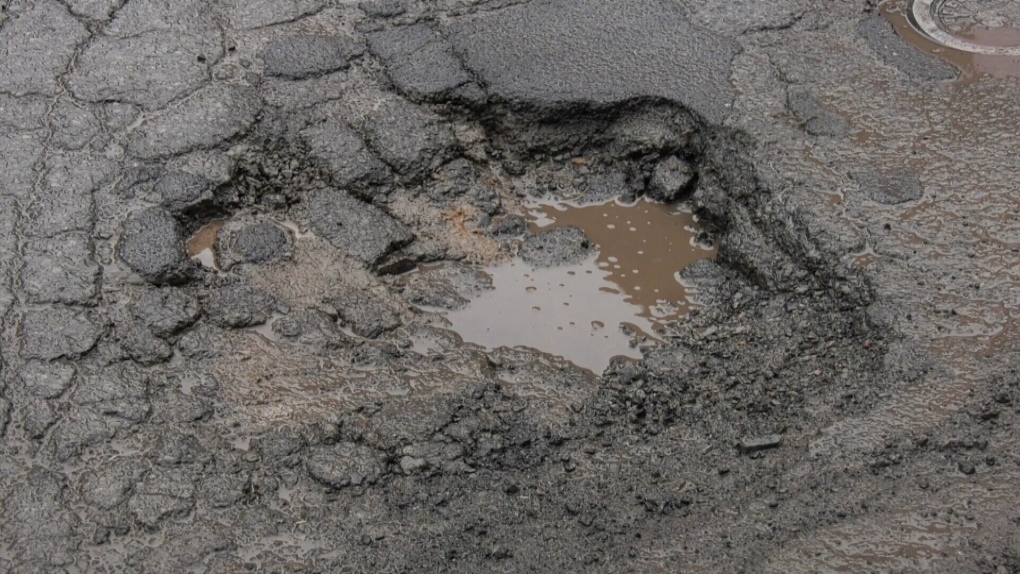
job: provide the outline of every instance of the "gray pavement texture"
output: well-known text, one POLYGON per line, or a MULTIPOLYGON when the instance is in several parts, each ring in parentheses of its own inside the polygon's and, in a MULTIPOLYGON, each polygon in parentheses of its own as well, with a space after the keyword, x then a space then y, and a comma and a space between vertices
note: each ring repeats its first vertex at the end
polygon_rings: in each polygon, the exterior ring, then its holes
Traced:
POLYGON ((625 1, 566 1, 536 2, 456 20, 447 31, 455 50, 462 52, 466 67, 483 81, 490 96, 511 103, 545 108, 614 104, 637 98, 673 99, 711 122, 724 118, 734 93, 728 80, 729 65, 738 48, 729 39, 693 25, 678 2, 654 1, 635 6, 625 1))
POLYGON ((903 1, 613 0, 0 0, 0 572, 28 573, 479 572, 1020 572, 1020 392, 1018 360, 1020 126, 1017 79, 959 69, 900 37, 903 1), (462 340, 442 315, 493 288, 483 265, 519 256, 535 267, 583 261, 596 251, 579 229, 529 230, 523 206, 529 198, 599 200, 642 197, 686 201, 720 249, 681 274, 698 308, 646 342, 641 360, 615 359, 598 374, 529 347, 487 349, 462 340), (188 257, 192 238, 216 253, 216 266, 188 257))
POLYGON ((444 39, 437 25, 428 22, 419 24, 378 31, 368 35, 370 49, 386 66, 387 75, 400 91, 415 99, 434 100, 459 98, 471 101, 479 99, 482 94, 474 79, 458 58, 451 44, 444 39))
POLYGON ((301 79, 337 71, 349 67, 350 60, 362 54, 364 50, 364 42, 352 39, 332 36, 307 36, 282 37, 272 40, 257 56, 264 61, 266 75, 294 79, 301 79))

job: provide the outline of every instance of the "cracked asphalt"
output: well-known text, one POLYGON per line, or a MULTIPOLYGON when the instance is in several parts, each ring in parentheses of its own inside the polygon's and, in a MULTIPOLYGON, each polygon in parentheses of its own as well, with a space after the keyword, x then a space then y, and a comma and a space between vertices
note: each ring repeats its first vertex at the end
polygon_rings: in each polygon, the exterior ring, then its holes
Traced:
POLYGON ((0 571, 13 573, 448 572, 1020 572, 1020 391, 1018 376, 1020 86, 1009 67, 941 51, 910 35, 903 1, 602 0, 0 0, 0 571), (522 219, 528 198, 677 197, 693 208, 718 247, 718 257, 688 266, 682 279, 697 291, 699 307, 646 347, 641 361, 615 360, 600 374, 526 347, 488 349, 464 342, 442 318, 491 287, 482 266, 520 254, 539 267, 584 259, 593 247, 576 228, 534 233, 522 219), (196 261, 189 239, 201 231, 215 257, 196 261))

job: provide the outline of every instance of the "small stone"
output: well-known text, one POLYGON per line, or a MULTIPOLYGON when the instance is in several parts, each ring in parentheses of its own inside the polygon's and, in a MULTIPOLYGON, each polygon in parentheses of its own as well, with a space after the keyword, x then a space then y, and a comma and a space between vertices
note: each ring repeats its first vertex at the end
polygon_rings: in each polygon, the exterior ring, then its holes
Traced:
POLYGON ((425 459, 408 456, 403 456, 399 462, 401 470, 404 474, 411 474, 425 469, 428 465, 425 459))
POLYGON ((157 284, 181 282, 189 276, 191 265, 188 260, 178 224, 166 209, 153 207, 131 215, 125 223, 119 246, 120 257, 132 269, 148 281, 157 284))
POLYGON ((981 420, 986 421, 992 420, 998 418, 1000 413, 997 409, 987 409, 980 414, 979 417, 981 420))
POLYGON ((579 263, 585 259, 591 254, 592 246, 582 230, 574 227, 563 227, 527 237, 520 247, 519 255, 526 263, 539 267, 550 267, 560 265, 579 263))
POLYGON ((492 559, 499 560, 504 560, 512 557, 513 555, 510 549, 504 546, 496 546, 492 551, 490 555, 492 559))
POLYGON ((976 471, 975 466, 971 463, 967 461, 962 461, 958 463, 958 470, 962 473, 966 475, 973 475, 976 471))
POLYGON ((648 197, 657 201, 670 202, 677 200, 690 191, 695 181, 696 174, 693 168, 686 162, 675 156, 670 156, 658 164, 655 168, 647 190, 648 197))
POLYGON ((738 446, 741 453, 746 455, 752 453, 775 448, 781 446, 783 439, 781 435, 768 435, 760 437, 748 437, 741 440, 738 446))
POLYGON ((285 231, 272 223, 262 222, 244 228, 233 234, 221 234, 221 241, 225 239, 228 245, 223 246, 234 256, 244 262, 254 264, 263 264, 278 258, 288 245, 288 237, 285 231))

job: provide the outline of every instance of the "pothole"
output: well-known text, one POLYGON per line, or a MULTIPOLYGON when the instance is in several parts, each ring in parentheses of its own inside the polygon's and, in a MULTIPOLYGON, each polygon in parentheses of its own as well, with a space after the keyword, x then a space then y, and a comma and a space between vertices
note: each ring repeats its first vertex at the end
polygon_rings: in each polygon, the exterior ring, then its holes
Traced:
POLYGON ((965 81, 982 76, 1009 78, 1020 78, 1020 3, 1013 0, 892 0, 881 5, 880 14, 893 24, 899 34, 910 44, 931 55, 955 65, 963 72, 961 80, 965 81))
POLYGON ((491 348, 524 346, 562 357, 578 366, 600 374, 615 357, 641 358, 640 345, 655 341, 662 326, 689 313, 694 293, 680 280, 680 272, 694 261, 714 257, 715 247, 708 243, 693 214, 682 206, 661 204, 643 200, 628 204, 616 200, 585 205, 544 201, 527 204, 529 225, 535 233, 571 226, 581 229, 597 251, 580 263, 545 267, 532 265, 520 258, 485 269, 493 286, 464 308, 447 314, 451 327, 467 341, 491 348))

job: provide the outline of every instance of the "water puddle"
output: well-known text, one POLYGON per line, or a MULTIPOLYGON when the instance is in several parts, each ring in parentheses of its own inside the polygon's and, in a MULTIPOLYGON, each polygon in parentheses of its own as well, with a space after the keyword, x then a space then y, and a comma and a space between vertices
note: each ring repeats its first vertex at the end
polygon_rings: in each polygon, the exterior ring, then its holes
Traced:
POLYGON ((959 67, 962 73, 959 82, 970 83, 983 76, 1003 78, 1020 78, 1020 11, 1018 2, 967 2, 963 0, 896 0, 882 4, 878 12, 890 22, 907 42, 925 52, 959 67))
POLYGON ((592 205, 575 205, 564 203, 534 203, 527 207, 532 231, 541 232, 564 226, 579 227, 598 248, 598 255, 580 264, 537 269, 519 259, 485 269, 494 286, 464 308, 446 315, 454 330, 466 340, 491 348, 525 346, 565 358, 580 367, 600 374, 614 357, 641 358, 640 343, 654 339, 659 327, 686 314, 692 303, 688 289, 679 281, 679 272, 695 261, 715 256, 715 248, 698 242, 699 228, 694 215, 678 207, 643 201, 628 205, 614 201, 592 205))
POLYGON ((188 256, 193 260, 197 261, 203 266, 209 269, 215 270, 219 270, 216 261, 215 250, 218 234, 226 220, 216 220, 207 224, 198 230, 192 237, 187 240, 186 245, 188 256))

